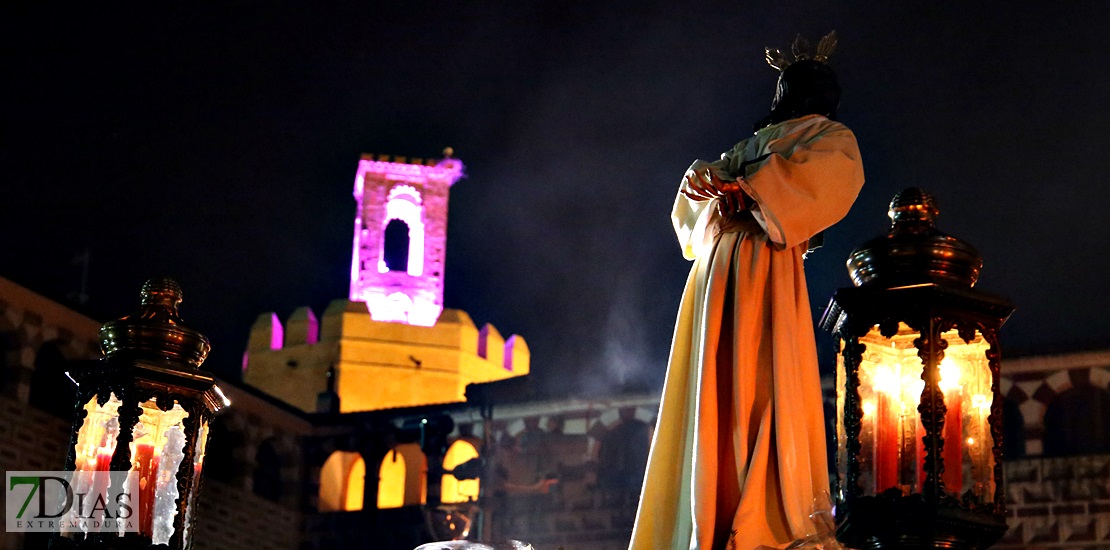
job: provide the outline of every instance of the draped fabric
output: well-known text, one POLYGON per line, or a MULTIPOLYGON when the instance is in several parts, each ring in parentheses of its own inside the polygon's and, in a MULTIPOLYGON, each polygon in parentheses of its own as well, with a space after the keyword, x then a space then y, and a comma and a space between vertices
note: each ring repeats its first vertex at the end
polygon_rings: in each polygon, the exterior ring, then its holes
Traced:
POLYGON ((807 239, 843 218, 863 185, 863 171, 854 135, 844 126, 816 114, 764 128, 713 162, 695 161, 690 170, 712 170, 725 180, 736 180, 756 204, 748 211, 723 219, 715 200, 697 201, 679 193, 671 216, 684 256, 694 262, 684 290, 673 337, 671 354, 630 550, 690 549, 709 550, 749 550, 763 546, 782 547, 815 531, 810 516, 814 496, 828 489, 822 401, 812 321, 803 268, 807 239))

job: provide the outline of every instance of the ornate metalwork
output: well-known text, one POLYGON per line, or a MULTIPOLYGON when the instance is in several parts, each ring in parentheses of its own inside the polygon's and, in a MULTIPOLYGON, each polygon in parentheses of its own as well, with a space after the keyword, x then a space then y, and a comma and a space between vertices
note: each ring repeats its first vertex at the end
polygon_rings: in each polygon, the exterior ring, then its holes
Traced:
POLYGON ((992 454, 994 461, 994 470, 993 475, 995 483, 994 502, 994 512, 998 515, 1004 515, 1006 511, 1006 505, 1003 469, 1003 420, 1004 416, 1003 403, 1003 398, 1000 387, 1000 378, 1001 356, 998 340, 998 329, 983 327, 981 333, 989 346, 986 352, 992 381, 991 387, 992 399, 990 410, 989 422, 993 444, 992 449, 992 454))
POLYGON ((946 443, 959 445, 960 441, 946 442, 943 436, 948 409, 940 385, 940 376, 939 367, 949 343, 941 336, 953 327, 954 321, 939 317, 930 318, 927 327, 921 331, 922 337, 914 341, 923 365, 921 378, 925 383, 918 409, 926 432, 923 439, 926 450, 924 465, 926 479, 923 485, 923 493, 926 499, 951 504, 956 502, 949 495, 943 477, 945 469, 944 458, 944 448, 946 443))
MULTIPOLYGON (((186 413, 182 420, 184 445, 175 478, 178 494, 175 504, 176 512, 168 548, 181 549, 190 546, 187 534, 193 530, 196 514, 190 511, 200 486, 199 472, 195 469, 198 438, 208 433, 202 430, 219 411, 229 404, 215 384, 215 380, 198 368, 208 353, 209 344, 204 336, 184 326, 175 309, 182 298, 180 288, 170 279, 154 279, 143 285, 142 310, 138 313, 107 324, 101 330, 102 348, 106 356, 99 360, 76 363, 68 374, 78 385, 79 402, 76 407, 66 465, 67 470, 76 470, 80 431, 88 414, 85 407, 93 398, 102 407, 114 396, 122 403, 115 411, 119 429, 110 466, 111 472, 126 472, 132 469, 131 445, 136 427, 142 420, 145 404, 154 403, 158 410, 166 412, 179 405, 186 413)), ((121 537, 114 533, 90 533, 75 539, 54 537, 52 544, 54 548, 167 548, 167 545, 153 545, 150 535, 128 533, 121 537)))
POLYGON ((859 393, 859 369, 866 346, 859 342, 859 335, 853 332, 837 335, 844 341, 842 352, 846 377, 845 390, 844 416, 847 460, 847 470, 844 491, 844 502, 850 502, 862 495, 862 487, 860 483, 861 472, 859 456, 861 450, 860 437, 863 413, 862 405, 859 393))
POLYGON ((65 465, 65 471, 74 471, 76 468, 76 460, 78 440, 80 430, 89 412, 84 407, 96 396, 95 392, 87 388, 78 388, 77 394, 78 398, 75 408, 74 420, 71 427, 69 449, 68 447, 65 465))
POLYGON ((937 231, 934 220, 938 212, 932 195, 911 187, 893 198, 889 213, 894 225, 889 233, 872 240, 852 253, 847 266, 856 287, 837 290, 819 324, 841 342, 845 372, 842 417, 846 455, 841 473, 847 485, 840 488, 844 498, 837 508, 838 538, 848 546, 874 548, 986 548, 1006 532, 1002 461, 1002 399, 999 386, 998 330, 1014 309, 1006 300, 972 289, 983 263, 971 245, 937 231), (860 373, 867 334, 874 329, 885 339, 898 337, 902 323, 917 334, 911 343, 921 361, 922 389, 917 408, 921 425, 923 483, 919 494, 903 484, 917 473, 905 471, 906 462, 900 459, 899 484, 878 494, 864 494, 860 484, 862 403, 860 373), (948 409, 940 382, 940 365, 949 343, 943 336, 953 330, 969 346, 979 333, 989 346, 985 354, 989 367, 992 400, 987 421, 992 442, 990 452, 994 462, 990 474, 995 485, 990 502, 981 502, 978 492, 967 491, 962 499, 947 490, 962 491, 962 487, 945 487, 945 468, 962 468, 962 464, 944 464, 945 445, 963 445, 962 439, 944 441, 948 409))
POLYGON ((176 476, 178 493, 175 503, 176 514, 173 523, 173 534, 171 540, 171 546, 178 548, 185 548, 188 541, 185 538, 186 507, 194 481, 195 442, 199 432, 199 412, 193 407, 189 407, 188 416, 183 420, 185 440, 182 459, 179 465, 176 476))
POLYGON ((875 284, 890 287, 933 282, 961 286, 974 286, 982 267, 982 257, 970 244, 941 232, 936 228, 935 219, 939 212, 935 200, 929 193, 917 188, 908 188, 894 197, 890 204, 888 214, 892 221, 892 228, 888 233, 868 241, 851 253, 848 262, 849 275, 856 286, 875 284))
MULTIPOLYGON (((765 47, 765 61, 773 68, 781 72, 794 62, 811 59, 810 46, 808 40, 799 34, 791 44, 791 53, 794 59, 789 61, 780 49, 765 47)), ((833 30, 819 41, 816 53, 812 59, 822 63, 826 63, 835 50, 837 45, 836 31, 833 30)))
POLYGON ((139 422, 142 412, 140 397, 140 392, 135 388, 126 388, 121 391, 120 399, 122 403, 117 412, 118 416, 119 430, 116 440, 116 446, 110 465, 111 471, 127 471, 131 469, 131 459, 130 444, 133 440, 135 427, 139 422))
POLYGON ((179 285, 172 279, 162 277, 148 280, 143 286, 141 293, 141 309, 137 313, 106 324, 100 329, 101 347, 107 358, 122 354, 132 357, 179 362, 197 368, 205 359, 210 349, 209 340, 200 333, 185 326, 178 313, 178 307, 184 296, 179 285))

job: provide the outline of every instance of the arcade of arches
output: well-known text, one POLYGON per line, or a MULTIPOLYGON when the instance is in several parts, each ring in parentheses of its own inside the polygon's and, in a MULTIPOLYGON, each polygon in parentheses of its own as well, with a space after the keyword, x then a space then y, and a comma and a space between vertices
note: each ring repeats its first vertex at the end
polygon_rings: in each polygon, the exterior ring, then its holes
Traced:
MULTIPOLYGON (((402 444, 391 449, 382 459, 377 469, 378 477, 378 491, 375 499, 377 508, 381 509, 423 504, 426 500, 427 482, 427 459, 417 444, 402 444)), ((321 467, 318 508, 322 512, 363 510, 366 497, 365 489, 368 467, 363 457, 358 452, 334 451, 321 467)))

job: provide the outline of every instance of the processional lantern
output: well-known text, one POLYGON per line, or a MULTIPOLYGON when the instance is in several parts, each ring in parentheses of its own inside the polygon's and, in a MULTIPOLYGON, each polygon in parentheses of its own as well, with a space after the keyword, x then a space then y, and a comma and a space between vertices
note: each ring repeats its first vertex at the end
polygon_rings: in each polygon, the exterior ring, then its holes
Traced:
POLYGON ((117 483, 130 471, 137 493, 132 499, 136 505, 127 510, 130 528, 102 529, 83 527, 80 531, 62 533, 53 540, 54 548, 157 548, 184 549, 190 547, 209 426, 215 415, 230 404, 211 376, 199 369, 211 347, 205 336, 183 325, 177 310, 183 294, 176 281, 159 277, 146 282, 141 291, 141 311, 104 325, 99 332, 103 358, 77 364, 66 373, 78 386, 78 400, 66 468, 68 472, 92 474, 74 477, 74 485, 92 483, 92 487, 74 487, 76 493, 102 491, 108 484, 117 483))
POLYGON ((896 195, 890 204, 891 232, 871 240, 850 254, 848 268, 854 287, 836 290, 820 324, 837 339, 839 350, 837 369, 837 537, 850 548, 986 548, 1006 532, 1002 460, 1003 403, 999 383, 1000 358, 999 329, 1014 309, 1005 299, 974 289, 983 261, 973 246, 938 231, 935 222, 938 210, 932 195, 912 187, 896 195))

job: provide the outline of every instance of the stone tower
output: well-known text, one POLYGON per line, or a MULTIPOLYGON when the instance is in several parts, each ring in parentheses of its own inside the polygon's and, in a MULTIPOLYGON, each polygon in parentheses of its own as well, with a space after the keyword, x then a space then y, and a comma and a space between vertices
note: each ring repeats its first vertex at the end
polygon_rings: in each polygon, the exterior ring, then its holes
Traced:
POLYGON ((398 322, 421 326, 433 326, 443 310, 443 281, 449 189, 463 174, 463 164, 449 156, 443 160, 425 162, 420 159, 378 157, 363 155, 359 163, 354 185, 354 196, 357 203, 349 300, 365 302, 374 320, 398 322))
POLYGON ((449 188, 463 175, 463 163, 449 157, 438 161, 362 155, 356 174, 354 192, 357 205, 349 299, 334 300, 319 317, 308 307, 297 308, 283 323, 273 311, 261 314, 252 327, 243 365, 245 382, 302 410, 333 412, 352 412, 463 401, 467 385, 526 375, 530 369, 530 350, 520 335, 503 336, 493 324, 476 325, 465 311, 443 308, 443 284, 449 188))

